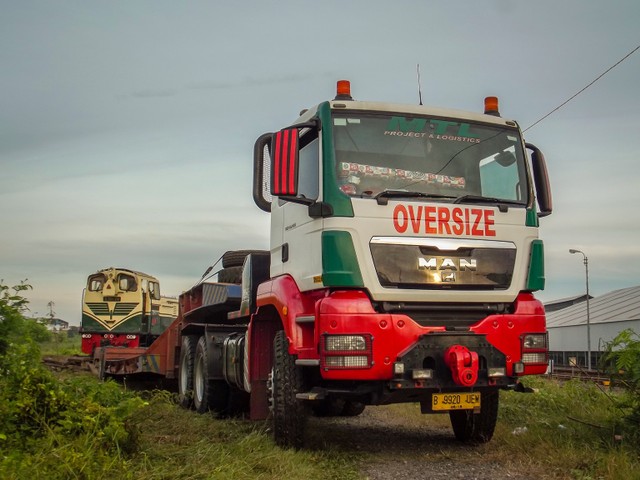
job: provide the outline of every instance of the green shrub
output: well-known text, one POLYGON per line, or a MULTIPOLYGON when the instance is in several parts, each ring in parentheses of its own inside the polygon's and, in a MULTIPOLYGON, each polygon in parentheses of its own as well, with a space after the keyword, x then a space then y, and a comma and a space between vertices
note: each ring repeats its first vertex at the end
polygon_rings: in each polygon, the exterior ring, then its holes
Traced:
POLYGON ((19 285, 12 287, 13 293, 10 292, 10 287, 6 286, 0 280, 0 355, 4 354, 12 340, 21 338, 26 327, 26 322, 23 315, 27 308, 28 301, 19 293, 33 288, 23 282, 19 285))
POLYGON ((635 438, 636 442, 640 443, 640 336, 630 328, 621 332, 610 342, 606 345, 603 360, 603 368, 611 374, 617 386, 624 388, 625 394, 618 398, 618 406, 624 414, 625 421, 621 423, 620 428, 624 430, 626 434, 635 438))
POLYGON ((7 287, 0 284, 0 478, 107 478, 117 473, 119 478, 126 478, 128 469, 126 456, 136 450, 138 445, 138 433, 131 423, 132 414, 145 406, 145 402, 133 394, 126 392, 113 382, 97 383, 94 378, 80 375, 61 381, 42 365, 39 348, 35 341, 42 338, 40 328, 34 328, 35 323, 23 316, 27 303, 18 293, 30 287, 20 284, 11 295, 7 287))

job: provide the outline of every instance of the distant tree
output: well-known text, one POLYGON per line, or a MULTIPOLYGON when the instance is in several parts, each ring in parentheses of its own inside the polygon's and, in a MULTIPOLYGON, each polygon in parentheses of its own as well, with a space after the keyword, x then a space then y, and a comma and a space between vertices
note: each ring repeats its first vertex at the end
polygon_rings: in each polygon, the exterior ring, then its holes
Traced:
POLYGON ((32 289, 31 285, 27 284, 26 280, 17 285, 10 287, 6 285, 0 279, 0 356, 7 352, 8 345, 12 342, 30 340, 40 343, 51 339, 51 332, 48 331, 45 325, 41 323, 36 319, 27 318, 25 315, 28 311, 28 300, 21 293, 32 289))
POLYGON ((31 285, 27 284, 23 281, 18 285, 11 287, 4 285, 4 281, 0 279, 0 355, 5 353, 8 345, 12 339, 18 338, 24 333, 25 325, 24 313, 28 310, 28 300, 20 294, 23 292, 32 289, 31 285))

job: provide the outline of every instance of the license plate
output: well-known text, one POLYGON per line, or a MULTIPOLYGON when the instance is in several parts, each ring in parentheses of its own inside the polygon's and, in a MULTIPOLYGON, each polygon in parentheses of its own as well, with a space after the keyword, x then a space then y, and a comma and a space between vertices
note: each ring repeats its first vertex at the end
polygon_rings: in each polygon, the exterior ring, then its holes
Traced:
POLYGON ((480 410, 481 396, 480 392, 465 392, 461 393, 455 392, 450 392, 448 393, 437 393, 432 395, 432 410, 436 411, 459 410, 480 410))

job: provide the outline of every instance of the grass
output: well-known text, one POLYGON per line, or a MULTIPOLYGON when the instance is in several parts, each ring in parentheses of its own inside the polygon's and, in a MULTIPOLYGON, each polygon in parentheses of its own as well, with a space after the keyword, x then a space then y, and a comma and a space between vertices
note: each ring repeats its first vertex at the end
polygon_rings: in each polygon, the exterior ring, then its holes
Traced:
POLYGON ((265 423, 258 423, 241 420, 216 420, 208 415, 199 415, 179 408, 157 394, 152 401, 148 411, 138 416, 134 420, 140 428, 140 452, 130 461, 130 471, 135 479, 201 479, 205 478, 220 479, 289 479, 360 479, 355 464, 343 454, 333 451, 313 452, 282 450, 273 444, 265 423))
MULTIPOLYGON (((390 453, 383 450, 359 451, 332 440, 333 431, 329 428, 310 434, 323 436, 321 447, 305 451, 282 450, 274 445, 266 423, 241 420, 219 420, 179 408, 167 392, 141 392, 147 405, 136 411, 125 421, 134 443, 123 449, 97 451, 95 439, 84 436, 71 441, 52 435, 42 446, 39 454, 18 454, 20 468, 6 478, 19 479, 53 478, 158 480, 163 479, 195 480, 200 479, 288 479, 363 479, 359 465, 402 459, 409 460, 417 458, 468 463, 481 462, 504 466, 511 472, 525 473, 531 478, 640 480, 639 427, 631 428, 623 423, 621 412, 607 394, 593 385, 576 381, 560 383, 544 378, 531 378, 525 383, 535 388, 535 393, 502 392, 498 424, 492 441, 485 445, 466 447, 452 441, 447 415, 421 415, 416 404, 401 404, 375 408, 382 412, 380 417, 394 424, 422 426, 438 433, 428 438, 434 443, 404 452, 402 445, 390 453)), ((77 353, 80 343, 77 337, 52 342, 42 350, 50 354, 77 353)), ((12 452, 3 452, 0 444, 0 457, 4 456, 5 473, 10 471, 12 452)), ((111 391, 116 385, 110 380, 107 385, 96 384, 96 388, 111 391)), ((111 392, 107 399, 116 397, 111 392)))
POLYGON ((67 332, 52 332, 50 340, 39 344, 41 352, 43 356, 50 355, 83 355, 81 348, 81 338, 79 334, 68 336, 67 332))
POLYGON ((544 379, 533 379, 527 382, 537 388, 534 394, 520 394, 513 392, 502 392, 499 420, 493 444, 497 449, 503 450, 524 465, 541 467, 547 477, 587 479, 640 479, 640 450, 638 444, 638 426, 632 427, 622 420, 622 413, 617 407, 615 401, 616 395, 605 392, 593 384, 577 381, 560 383, 544 379))
MULTIPOLYGON (((508 466, 511 471, 528 473, 533 478, 609 479, 618 480, 640 479, 640 450, 632 437, 623 437, 622 442, 614 439, 620 432, 620 413, 606 395, 595 386, 575 381, 562 384, 545 379, 534 379, 527 382, 537 390, 530 394, 501 392, 500 416, 494 437, 490 443, 476 447, 462 447, 450 444, 430 448, 429 458, 448 458, 465 462, 479 461, 508 466)), ((140 430, 140 450, 129 462, 130 471, 136 479, 197 479, 202 478, 225 479, 352 479, 363 478, 358 472, 358 464, 372 457, 372 453, 336 450, 331 448, 298 452, 275 447, 265 424, 238 420, 216 420, 207 415, 201 416, 180 409, 162 397, 155 396, 148 410, 135 420, 140 430)), ((444 415, 421 415, 415 404, 402 404, 376 408, 386 409, 385 415, 406 419, 411 425, 423 425, 444 430, 448 428, 448 417, 444 415)))

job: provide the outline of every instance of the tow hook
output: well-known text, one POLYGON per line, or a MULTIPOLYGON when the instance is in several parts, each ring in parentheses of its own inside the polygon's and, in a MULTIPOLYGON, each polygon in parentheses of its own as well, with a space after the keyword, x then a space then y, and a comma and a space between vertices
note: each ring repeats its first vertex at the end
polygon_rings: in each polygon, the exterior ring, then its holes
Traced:
POLYGON ((444 355, 445 362, 451 371, 452 377, 455 383, 462 386, 469 387, 473 386, 476 382, 478 378, 478 372, 479 362, 477 352, 470 351, 467 347, 460 345, 454 345, 446 348, 444 355))

